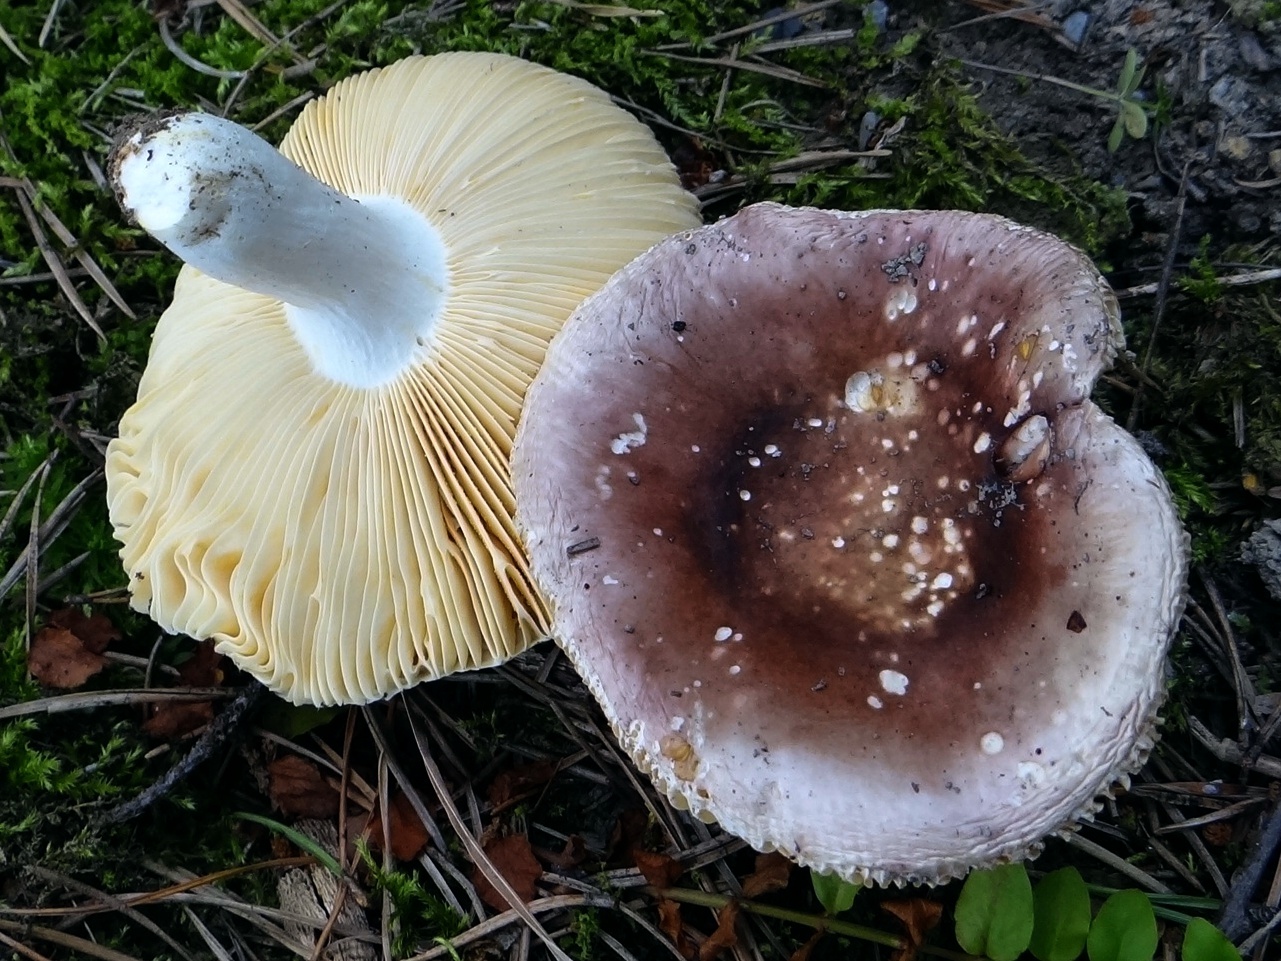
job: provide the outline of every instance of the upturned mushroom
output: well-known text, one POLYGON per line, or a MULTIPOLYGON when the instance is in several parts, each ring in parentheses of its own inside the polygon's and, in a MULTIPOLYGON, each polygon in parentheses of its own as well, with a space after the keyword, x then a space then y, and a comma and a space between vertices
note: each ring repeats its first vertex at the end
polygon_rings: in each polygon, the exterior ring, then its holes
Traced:
POLYGON ((304 110, 278 151, 225 119, 198 114, 157 117, 119 138, 110 169, 122 205, 145 229, 186 261, 171 304, 157 325, 147 370, 106 458, 110 515, 136 606, 168 630, 216 640, 218 649, 288 700, 318 704, 365 702, 448 672, 493 665, 545 635, 547 616, 513 527, 508 458, 518 412, 549 339, 576 305, 621 266, 660 238, 698 223, 695 205, 649 130, 584 81, 507 56, 463 53, 411 59, 343 81, 304 110))
POLYGON ((601 704, 623 746, 672 801, 765 849, 853 880, 938 882, 1037 852, 1044 838, 1097 810, 1096 797, 1138 767, 1153 744, 1168 645, 1183 603, 1187 543, 1164 480, 1137 443, 1088 399, 1093 383, 1122 343, 1115 298, 1085 255, 1053 237, 994 216, 954 212, 835 212, 762 205, 663 242, 627 266, 579 309, 554 342, 528 398, 513 458, 518 523, 532 553, 533 571, 554 609, 554 632, 601 704))

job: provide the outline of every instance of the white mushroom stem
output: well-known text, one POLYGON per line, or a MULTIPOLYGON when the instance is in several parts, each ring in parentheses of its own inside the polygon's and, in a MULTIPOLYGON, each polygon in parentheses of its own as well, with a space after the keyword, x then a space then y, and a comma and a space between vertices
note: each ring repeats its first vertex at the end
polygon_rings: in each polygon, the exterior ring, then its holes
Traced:
POLYGON ((375 387, 393 380, 413 362, 417 349, 426 346, 445 303, 449 278, 445 248, 435 228, 405 202, 387 196, 349 197, 322 183, 251 132, 233 122, 205 114, 191 113, 149 121, 119 143, 112 161, 112 177, 122 205, 145 230, 190 265, 220 281, 282 301, 290 324, 320 374, 354 387, 375 387))

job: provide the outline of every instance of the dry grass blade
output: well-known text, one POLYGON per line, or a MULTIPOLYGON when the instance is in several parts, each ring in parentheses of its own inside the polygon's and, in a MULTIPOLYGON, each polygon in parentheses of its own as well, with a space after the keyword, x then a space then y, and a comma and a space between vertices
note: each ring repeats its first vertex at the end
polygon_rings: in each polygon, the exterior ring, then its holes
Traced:
POLYGON ((550 0, 555 4, 579 11, 590 16, 603 17, 619 17, 652 18, 665 16, 664 11, 657 9, 639 9, 623 6, 618 6, 607 4, 585 3, 580 0, 550 0))
POLYGON ((810 77, 795 70, 755 59, 735 59, 728 57, 706 58, 688 56, 664 51, 641 51, 646 55, 660 57, 698 65, 716 67, 723 69, 738 69, 770 76, 774 78, 817 88, 825 89, 829 86, 826 82, 810 77))
POLYGON ((57 452, 51 453, 30 475, 14 495, 14 499, 11 503, 4 516, 0 521, 0 539, 6 537, 15 523, 17 514, 27 494, 46 473, 57 457, 57 452))
POLYGON ((1068 844, 1095 858, 1119 873, 1129 878, 1145 890, 1160 894, 1172 893, 1167 886, 1131 863, 1077 833, 1065 834, 1065 839, 1068 844))
POLYGON ((33 186, 28 183, 26 187, 28 196, 35 210, 47 224, 61 243, 67 247, 81 267, 94 281, 108 298, 130 319, 136 320, 137 316, 125 301, 103 270, 84 249, 80 242, 63 223, 38 197, 33 186))
POLYGON ((93 898, 113 911, 117 912, 140 926, 168 945, 174 952, 187 961, 196 961, 195 956, 185 948, 155 922, 145 916, 119 898, 77 880, 37 865, 32 865, 27 869, 30 874, 74 892, 93 898))
POLYGON ((407 712, 406 716, 430 782, 469 858, 480 869, 487 879, 546 946, 550 954, 559 961, 572 961, 551 937, 503 875, 497 869, 476 840, 468 830, 434 759, 430 748, 412 714, 407 712))
MULTIPOLYGON (((217 0, 218 6, 238 25, 261 43, 265 45, 275 46, 280 43, 279 39, 263 24, 256 18, 240 0, 217 0)), ((297 55, 291 49, 290 54, 297 55)))
MULTIPOLYGON (((24 612, 24 637, 28 650, 34 633, 34 624, 39 578, 39 553, 42 539, 40 535, 40 518, 44 489, 51 467, 46 461, 46 466, 42 468, 37 483, 30 521, 27 547, 15 565, 21 564, 30 574, 26 580, 24 612)), ((8 590, 0 589, 0 600, 8 590)))
MULTIPOLYGON (((584 894, 556 895, 540 899, 523 906, 525 911, 509 910, 476 925, 450 939, 448 943, 440 945, 426 952, 412 956, 404 961, 433 961, 438 958, 455 957, 458 948, 487 937, 521 920, 529 923, 526 916, 583 907, 614 907, 613 898, 605 894, 584 894)), ((554 955, 560 958, 567 956, 551 941, 554 955)))
POLYGON ((194 911, 188 906, 184 904, 183 909, 184 914, 218 961, 234 961, 232 954, 222 945, 194 911))
POLYGON ((834 45, 847 43, 856 37, 857 31, 851 28, 837 29, 803 34, 792 38, 767 42, 753 48, 753 53, 762 55, 769 53, 799 48, 834 45))
POLYGON ((23 63, 29 66, 31 62, 21 51, 12 37, 1 25, 0 28, 0 42, 16 57, 23 63))
MULTIPOLYGON (((820 0, 813 3, 771 14, 746 25, 704 38, 703 43, 709 45, 745 36, 787 20, 801 18, 841 4, 846 0, 820 0)), ((654 50, 661 51, 692 48, 693 44, 688 41, 658 46, 654 50)))
POLYGON ((18 934, 28 936, 78 952, 86 956, 104 961, 140 961, 137 958, 98 944, 93 941, 50 928, 37 925, 30 925, 0 919, 0 931, 9 931, 18 934))
POLYGON ((1030 6, 1017 0, 966 0, 970 5, 987 12, 983 16, 978 16, 946 28, 946 32, 997 19, 1012 19, 1033 25, 1052 32, 1058 32, 1059 28, 1054 21, 1036 11, 1049 5, 1045 3, 1030 6))
MULTIPOLYGON (((85 498, 87 491, 102 479, 103 473, 99 468, 83 479, 68 493, 45 521, 36 527, 39 516, 39 495, 33 509, 32 520, 32 529, 27 547, 0 580, 0 599, 4 598, 28 570, 34 573, 29 580, 29 594, 37 580, 38 564, 32 561, 38 559, 39 551, 47 549, 67 527, 85 498)), ((51 461, 40 469, 42 477, 46 476, 51 466, 51 461)), ((43 484, 43 480, 38 480, 37 485, 43 484)))
MULTIPOLYGON (((1215 283, 1223 287, 1250 286, 1281 280, 1281 268, 1266 268, 1223 277, 1216 276, 1215 283)), ((1156 294, 1160 286, 1158 282, 1117 290, 1115 295, 1120 299, 1125 299, 1156 294)))
POLYGON ((102 343, 106 343, 106 336, 83 301, 64 265, 49 241, 40 219, 23 189, 17 189, 16 194, 19 205, 31 230, 39 252, 53 274, 61 291, 81 318, 94 332, 102 343))
POLYGON ((0 933, 0 944, 7 946, 23 957, 35 961, 50 961, 50 959, 25 945, 11 938, 7 935, 0 933))
POLYGON ((165 20, 161 18, 158 22, 158 29, 162 42, 168 51, 178 60, 186 66, 199 73, 220 79, 228 79, 237 80, 247 75, 247 71, 231 70, 224 70, 212 67, 198 60, 185 51, 173 36, 165 20))
POLYGON ((150 689, 76 692, 0 707, 0 720, 33 715, 57 713, 76 710, 87 710, 110 706, 133 706, 150 703, 200 701, 233 697, 236 692, 221 688, 178 688, 174 689, 154 688, 150 689))

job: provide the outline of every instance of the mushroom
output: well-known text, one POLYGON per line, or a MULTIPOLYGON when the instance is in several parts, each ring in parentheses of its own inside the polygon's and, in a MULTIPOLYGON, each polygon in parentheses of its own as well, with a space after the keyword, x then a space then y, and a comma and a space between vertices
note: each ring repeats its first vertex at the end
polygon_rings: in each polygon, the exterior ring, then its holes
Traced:
POLYGON ((1096 811, 1096 796, 1139 766, 1153 743, 1165 655, 1183 603, 1187 545, 1164 480, 1137 443, 1087 398, 1122 342, 1115 297, 1084 255, 1053 237, 994 216, 957 212, 834 212, 763 204, 661 243, 622 270, 582 305, 557 338, 529 395, 512 457, 519 526, 554 614, 553 631, 596 696, 624 748, 673 802, 765 849, 855 881, 940 883, 972 868, 1035 855, 1045 837, 1096 811))
POLYGON ((147 230, 188 263, 156 331, 148 366, 107 456, 108 504, 135 606, 168 630, 210 639, 239 666, 294 703, 362 703, 445 673, 495 664, 546 635, 546 613, 513 526, 508 456, 520 405, 550 338, 577 304, 622 265, 662 237, 698 223, 694 204, 649 130, 584 81, 504 55, 459 53, 407 60, 346 80, 304 110, 277 152, 253 134, 218 117, 195 114, 156 117, 119 138, 110 169, 123 206, 147 230))

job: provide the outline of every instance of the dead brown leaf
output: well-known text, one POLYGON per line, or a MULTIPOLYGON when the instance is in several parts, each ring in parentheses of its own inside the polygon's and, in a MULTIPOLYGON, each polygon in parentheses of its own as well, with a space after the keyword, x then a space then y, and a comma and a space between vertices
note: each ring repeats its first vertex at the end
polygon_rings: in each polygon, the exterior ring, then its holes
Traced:
POLYGON ((698 961, 714 961, 724 951, 737 945, 738 939, 736 927, 740 912, 740 907, 738 901, 729 901, 717 914, 717 929, 698 948, 698 961))
POLYGON ((79 608, 69 607, 51 613, 47 623, 51 626, 69 631, 79 639, 89 651, 98 654, 103 653, 111 642, 121 639, 121 635, 109 618, 102 614, 97 613, 86 616, 79 608))
MULTIPOLYGON (((401 790, 392 795, 389 807, 390 814, 389 827, 392 856, 399 861, 412 861, 426 849, 429 839, 426 828, 414 809, 407 795, 401 790)), ((380 812, 376 812, 369 824, 369 844, 374 850, 382 851, 384 831, 380 812)))
POLYGON ((922 898, 882 901, 879 907, 898 918, 905 928, 904 946, 892 954, 891 961, 914 961, 919 948, 924 940, 925 934, 938 924, 942 914, 942 907, 941 903, 922 898))
POLYGON ((697 949, 686 935, 681 914, 681 906, 676 902, 670 899, 660 898, 657 903, 659 919, 658 927, 670 940, 680 954, 691 961, 697 956, 697 949))
POLYGON ((339 795, 337 790, 323 778, 319 769, 314 763, 294 754, 285 754, 268 763, 269 796, 274 806, 283 813, 304 818, 328 819, 337 815, 339 807, 339 795))
POLYGON ((87 648, 83 641, 68 629, 46 626, 38 631, 32 639, 27 661, 28 671, 37 682, 48 687, 63 689, 79 687, 102 670, 107 661, 102 655, 87 648))
MULTIPOLYGON (((193 733, 207 725, 213 718, 213 702, 163 702, 154 706, 151 716, 142 725, 145 732, 154 737, 164 740, 177 740, 193 733)), ((195 644, 192 656, 178 668, 180 686, 201 687, 219 686, 224 679, 221 668, 222 656, 216 652, 212 640, 195 644)))
POLYGON ((814 949, 826 933, 821 927, 813 933, 807 941, 793 952, 788 961, 809 961, 810 956, 814 949))
POLYGON ((608 847, 611 863, 632 864, 628 857, 633 850, 639 846, 648 826, 648 813, 642 808, 630 808, 621 812, 611 831, 608 847))
POLYGON ((561 762, 554 759, 545 759, 528 764, 511 767, 498 774, 490 784, 488 796, 491 805, 496 811, 526 798, 542 789, 559 771, 561 762))
POLYGON ((159 740, 175 741, 188 736, 202 729, 212 721, 214 712, 212 703, 207 701, 195 702, 163 702, 154 706, 151 716, 142 723, 142 730, 150 736, 159 740))
POLYGON ((743 893, 745 897, 754 898, 764 894, 781 890, 787 886, 795 864, 777 851, 756 855, 753 873, 742 882, 743 893))
MULTIPOLYGON (((494 837, 484 843, 483 851, 521 899, 526 902, 533 900, 537 893, 536 883, 544 871, 534 854, 526 834, 513 834, 502 837, 494 837)), ((475 866, 472 873, 472 881, 479 895, 485 903, 496 910, 505 911, 510 908, 506 898, 495 888, 479 868, 475 866)))
POLYGON ((685 870, 678 860, 660 852, 650 852, 638 847, 632 851, 635 864, 650 885, 660 889, 670 887, 685 870))
POLYGON ((179 666, 178 671, 181 684, 193 687, 213 687, 222 685, 224 677, 221 667, 223 656, 216 652, 213 641, 204 641, 195 645, 192 656, 179 666))
POLYGON ((561 850, 557 852, 548 849, 538 848, 534 850, 540 860, 552 867, 561 870, 577 867, 586 859, 588 852, 585 841, 580 835, 570 835, 566 840, 561 850))

